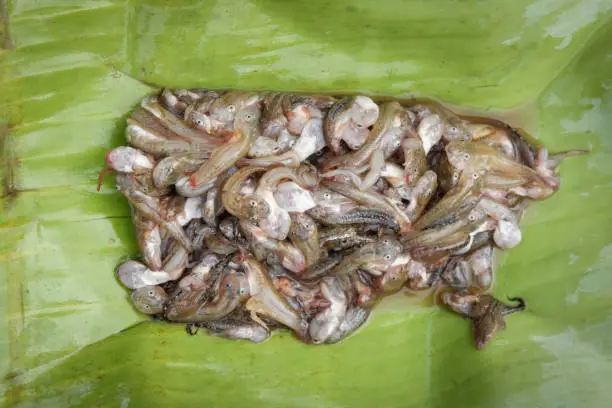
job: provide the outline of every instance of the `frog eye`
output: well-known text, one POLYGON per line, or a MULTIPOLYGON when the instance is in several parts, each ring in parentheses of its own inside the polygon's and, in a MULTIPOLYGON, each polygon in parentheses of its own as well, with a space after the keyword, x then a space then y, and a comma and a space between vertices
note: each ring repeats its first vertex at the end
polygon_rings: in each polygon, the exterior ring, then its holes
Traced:
POLYGON ((227 290, 231 290, 232 286, 230 283, 226 283, 225 287, 227 290))
POLYGON ((253 208, 257 207, 257 201, 255 200, 250 200, 248 204, 249 204, 249 206, 253 208))
POLYGON ((148 293, 148 295, 151 297, 155 295, 153 294, 155 294, 153 290, 149 290, 148 293))
POLYGON ((463 154, 463 159, 465 160, 469 160, 470 158, 470 154, 466 153, 463 154))
POLYGON ((327 192, 323 194, 323 197, 328 200, 331 199, 331 194, 327 192))
POLYGON ((468 220, 471 221, 475 221, 476 217, 474 214, 470 214, 469 216, 468 214, 468 220))
POLYGON ((313 344, 320 344, 321 342, 322 341, 318 338, 313 338, 312 341, 313 344))
POLYGON ((472 179, 476 180, 477 179, 478 179, 480 175, 476 172, 472 174, 472 179))
POLYGON ((390 261, 392 257, 391 256, 390 254, 386 254, 384 257, 385 260, 390 261))
POLYGON ((144 304, 143 307, 143 309, 148 310, 150 310, 150 306, 148 304, 144 304))
POLYGON ((452 176, 453 181, 457 181, 459 178, 459 174, 458 172, 454 172, 452 176))
POLYGON ((238 292, 240 296, 241 295, 243 295, 247 292, 246 291, 244 288, 240 288, 238 292))
POLYGON ((276 146, 274 147, 273 147, 272 151, 274 152, 278 152, 280 149, 280 147, 276 146))
MULTIPOLYGON (((235 106, 233 105, 229 105, 228 104, 227 109, 230 112, 234 112, 235 110, 235 106)), ((249 119, 251 118, 249 117, 248 117, 249 119)), ((246 115, 249 116, 251 115, 246 115)))

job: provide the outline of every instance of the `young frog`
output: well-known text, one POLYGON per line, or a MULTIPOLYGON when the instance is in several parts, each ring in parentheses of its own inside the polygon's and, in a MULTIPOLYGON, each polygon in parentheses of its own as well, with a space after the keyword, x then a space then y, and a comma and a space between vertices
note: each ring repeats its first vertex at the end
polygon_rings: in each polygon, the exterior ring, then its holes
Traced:
POLYGON ((213 129, 218 130, 230 127, 233 122, 235 128, 237 127, 235 121, 240 116, 240 112, 244 110, 251 110, 255 108, 259 111, 259 105, 264 97, 262 93, 248 92, 228 91, 223 94, 210 105, 209 111, 213 129))
POLYGON ((490 170, 490 174, 486 176, 486 187, 499 188, 504 188, 519 195, 525 196, 535 199, 542 199, 551 195, 555 191, 539 176, 536 171, 507 157, 496 149, 485 144, 470 142, 451 142, 445 148, 450 163, 458 170, 463 170, 471 166, 490 170))
POLYGON ((142 116, 156 119, 158 123, 168 130, 170 138, 197 144, 201 144, 209 146, 216 144, 223 143, 224 139, 203 130, 203 126, 198 127, 178 116, 167 110, 160 102, 157 97, 146 97, 141 104, 141 109, 148 115, 140 115, 142 116))
POLYGON ((166 318, 171 321, 187 323, 196 322, 212 321, 220 319, 233 312, 242 303, 249 297, 249 286, 247 278, 243 273, 229 270, 220 280, 218 288, 218 292, 212 300, 207 299, 210 292, 208 288, 197 290, 184 290, 170 300, 166 308, 166 318))
POLYGON ((321 296, 320 285, 316 282, 303 282, 292 278, 282 271, 277 269, 278 273, 270 273, 271 278, 276 288, 285 298, 292 307, 299 312, 303 319, 309 321, 315 315, 328 306, 329 302, 321 296))
POLYGON ((136 309, 142 313, 149 315, 154 315, 162 313, 166 304, 168 301, 168 296, 164 289, 159 286, 144 286, 137 289, 132 293, 131 298, 133 304, 136 309))
POLYGON ((212 104, 219 96, 217 93, 208 91, 207 93, 203 94, 196 100, 191 99, 188 103, 183 112, 182 116, 185 122, 191 127, 208 135, 212 135, 215 130, 211 119, 208 113, 212 104))
POLYGON ((305 214, 301 213, 291 213, 291 227, 289 237, 294 246, 300 250, 304 254, 306 261, 306 267, 316 264, 320 258, 321 254, 317 224, 312 218, 305 214))
POLYGON ((474 136, 472 132, 473 128, 470 128, 471 123, 457 115, 449 109, 438 103, 431 103, 429 106, 440 118, 443 128, 442 137, 446 142, 459 141, 467 141, 472 140, 474 136))
POLYGON ((423 174, 427 171, 427 159, 423 144, 420 139, 411 137, 403 139, 401 145, 404 155, 404 175, 406 183, 409 187, 414 187, 423 174))
POLYGON ((147 266, 137 261, 129 260, 119 265, 116 271, 117 276, 120 282, 126 287, 130 289, 137 289, 148 286, 153 286, 173 280, 171 275, 163 270, 154 271, 150 270, 147 266))
POLYGON ((156 187, 160 188, 172 186, 174 184, 187 173, 194 173, 206 161, 208 154, 193 154, 189 155, 176 155, 165 157, 156 164, 153 170, 153 180, 156 187))
POLYGON ((410 192, 409 197, 409 202, 404 212, 410 220, 415 222, 419 220, 425 209, 435 193, 438 185, 438 178, 435 172, 427 170, 420 177, 410 192))
POLYGON ((300 249, 286 242, 272 238, 260 228, 248 221, 242 220, 239 223, 241 230, 249 242, 251 247, 254 251, 258 249, 262 252, 268 251, 274 254, 280 259, 281 265, 290 271, 298 275, 304 272, 306 268, 306 258, 300 249))
POLYGON ((442 137, 444 130, 444 125, 439 115, 432 112, 429 115, 425 116, 421 119, 417 128, 417 134, 422 142, 424 150, 426 154, 439 142, 442 137))
POLYGON ((221 190, 221 197, 223 206, 227 212, 241 219, 257 222, 269 216, 271 211, 269 206, 263 198, 254 194, 243 195, 240 191, 248 179, 256 174, 268 170, 264 167, 248 166, 240 169, 227 179, 221 190))
POLYGON ((372 130, 365 144, 359 149, 351 153, 345 155, 333 157, 329 160, 325 167, 326 171, 337 169, 356 169, 367 164, 369 168, 376 168, 376 162, 383 161, 389 157, 393 149, 386 152, 384 148, 391 142, 397 139, 399 140, 411 131, 411 127, 406 110, 398 102, 389 102, 381 105, 381 113, 372 130), (381 153, 383 155, 376 155, 375 152, 381 153))
MULTIPOLYGON (((182 136, 169 129, 159 118, 144 108, 141 107, 136 109, 132 116, 127 120, 126 139, 130 145, 146 153, 156 156, 163 156, 180 154, 203 153, 209 153, 221 145, 225 141, 218 139, 202 139, 201 134, 197 133, 197 140, 192 140, 194 136, 190 134, 189 137, 182 136)), ((193 129, 187 128, 191 132, 195 132, 193 129)))
POLYGON ((213 253, 209 253, 204 256, 201 259, 191 270, 188 274, 181 278, 179 282, 178 287, 182 289, 193 290, 198 290, 206 288, 211 282, 211 271, 221 260, 218 254, 213 253))
POLYGON ((354 307, 348 309, 343 319, 337 329, 327 338, 326 343, 331 344, 336 343, 344 339, 354 332, 366 322, 370 314, 370 308, 360 307, 354 307))
POLYGON ((410 245, 410 253, 415 259, 424 260, 429 260, 442 258, 451 255, 461 255, 467 253, 471 250, 474 243, 474 239, 478 234, 495 229, 497 224, 494 220, 484 219, 478 219, 472 222, 469 222, 452 232, 443 234, 436 240, 432 242, 410 245))
POLYGON ((340 152, 341 142, 343 140, 354 147, 358 147, 366 139, 368 132, 368 127, 372 126, 377 120, 379 113, 379 107, 370 98, 363 96, 349 97, 341 99, 331 106, 325 119, 324 130, 325 138, 327 145, 331 151, 337 154, 340 152))
POLYGON ((270 336, 270 331, 258 324, 254 323, 249 319, 237 319, 229 316, 220 320, 208 322, 195 323, 189 324, 187 330, 190 335, 196 334, 191 330, 194 326, 198 328, 201 327, 205 328, 209 334, 233 340, 248 340, 255 343, 259 343, 267 340, 270 336))
POLYGON ((206 197, 201 209, 202 214, 202 218, 209 227, 216 228, 218 223, 217 220, 220 215, 224 212, 224 209, 221 201, 221 197, 220 188, 214 187, 206 193, 206 197))
POLYGON ((509 298, 509 300, 519 302, 516 306, 507 305, 488 294, 470 294, 466 292, 444 292, 441 300, 455 312, 463 316, 471 319, 473 335, 476 349, 484 349, 493 337, 495 332, 503 330, 506 326, 505 319, 507 315, 526 310, 525 301, 521 298, 509 298))
POLYGON ((360 204, 386 213, 392 217, 399 224, 401 233, 405 233, 411 229, 411 224, 410 219, 401 208, 387 197, 374 191, 360 191, 347 183, 329 179, 323 181, 323 185, 331 190, 341 194, 360 204))
POLYGON ((194 248, 206 248, 214 253, 221 255, 228 255, 237 252, 239 249, 234 241, 230 241, 224 236, 217 233, 216 229, 209 226, 202 226, 195 232, 193 241, 194 243, 194 248))
POLYGON ((164 210, 158 198, 148 196, 139 190, 133 175, 123 173, 119 173, 116 179, 117 186, 119 190, 142 216, 154 222, 169 233, 175 239, 187 250, 191 251, 191 244, 181 225, 177 219, 167 219, 163 213, 164 210))
POLYGON ((313 189, 313 195, 316 206, 310 211, 315 210, 316 213, 320 213, 321 217, 327 216, 332 217, 340 215, 358 207, 357 203, 349 198, 324 187, 319 186, 313 189))
POLYGON ((321 291, 323 295, 330 302, 329 307, 324 310, 315 316, 309 325, 309 333, 310 339, 313 344, 321 344, 327 341, 330 336, 336 331, 344 320, 347 308, 347 297, 337 278, 333 277, 324 277, 321 283, 321 291))
POLYGON ((478 200, 472 200, 472 197, 478 195, 483 182, 485 171, 481 169, 466 168, 461 174, 457 184, 449 191, 428 211, 414 222, 413 229, 417 231, 438 223, 442 220, 449 217, 452 218, 455 213, 463 208, 465 202, 468 201, 475 206, 478 200))
POLYGON ((448 264, 442 273, 441 277, 444 283, 456 291, 467 290, 473 288, 479 290, 485 290, 491 287, 493 278, 493 249, 491 245, 485 245, 469 254, 465 259, 458 257, 452 257, 448 264))
POLYGON ((166 272, 169 276, 169 280, 173 281, 180 278, 187 267, 189 262, 189 255, 187 251, 175 241, 168 251, 168 252, 163 261, 162 270, 166 272))
POLYGON ((141 215, 138 211, 134 211, 133 221, 136 233, 138 245, 144 261, 149 268, 154 271, 159 271, 162 266, 161 239, 160 230, 158 224, 147 218, 141 215))
POLYGON ((107 153, 105 159, 107 166, 100 171, 98 178, 97 191, 99 191, 105 174, 109 172, 114 172, 134 174, 150 174, 155 165, 154 159, 150 156, 137 149, 127 146, 121 146, 112 150, 107 153))
MULTIPOLYGON (((262 135, 275 139, 277 139, 284 131, 299 136, 307 122, 313 118, 322 118, 322 113, 316 106, 321 99, 320 97, 306 97, 298 95, 285 93, 272 93, 265 96, 263 101, 264 108, 261 123, 262 135)), ((323 104, 328 105, 329 103, 323 104)))
POLYGON ((259 157, 265 157, 281 153, 282 148, 277 141, 268 137, 263 136, 259 136, 255 141, 251 147, 248 153, 248 157, 258 158, 259 157))
MULTIPOLYGON (((343 275, 350 274, 356 270, 360 269, 374 276, 379 276, 393 263, 400 253, 402 247, 393 239, 385 239, 372 244, 367 244, 359 248, 354 252, 345 256, 341 262, 329 272, 329 275, 343 275)), ((312 279, 315 276, 303 276, 312 279)))
POLYGON ((148 172, 154 168, 155 163, 152 157, 146 154, 141 151, 128 146, 120 146, 114 149, 113 149, 107 153, 105 159, 108 167, 118 172, 125 173, 133 173, 148 172))
POLYGON ((288 211, 285 210, 279 206, 274 197, 274 193, 280 181, 284 179, 288 179, 295 182, 302 187, 314 187, 318 182, 318 177, 316 168, 308 163, 303 163, 299 168, 295 169, 284 167, 278 167, 267 171, 260 179, 255 194, 264 199, 270 208, 270 212, 269 216, 259 222, 259 226, 269 235, 273 238, 280 240, 286 239, 288 235, 291 223, 288 211))
POLYGON ((261 120, 260 124, 262 135, 273 140, 277 139, 283 130, 287 129, 288 120, 284 113, 283 106, 286 102, 285 102, 289 95, 284 93, 271 93, 264 96, 263 101, 263 107, 261 120))
MULTIPOLYGON (((324 116, 322 110, 327 110, 337 101, 332 97, 317 95, 319 96, 310 96, 290 95, 285 101, 283 108, 285 115, 288 119, 287 130, 294 135, 301 135, 306 126, 311 120, 316 119, 321 120, 321 130, 322 128, 322 120, 324 116)), ((323 147, 326 142, 323 139, 323 147)))
POLYGON ((398 255, 393 263, 386 269, 382 275, 375 278, 373 283, 376 290, 386 295, 399 291, 405 284, 408 280, 410 273, 414 263, 409 254, 407 253, 398 255))
POLYGON ((234 126, 237 137, 236 141, 228 143, 215 149, 208 160, 194 173, 190 177, 190 183, 192 187, 199 187, 207 184, 234 165, 239 160, 247 154, 251 146, 259 135, 259 122, 260 112, 258 108, 251 107, 242 110, 237 114, 234 126))
POLYGON ((290 150, 280 154, 254 158, 243 159, 240 163, 261 166, 266 166, 283 165, 295 168, 299 167, 300 163, 312 155, 322 150, 325 146, 325 142, 323 134, 323 122, 321 118, 313 118, 306 123, 303 128, 298 139, 294 143, 290 150))
POLYGON ((305 336, 306 324, 299 315, 278 292, 269 277, 268 273, 263 265, 248 255, 242 262, 242 266, 246 273, 248 278, 250 296, 245 305, 246 309, 251 312, 252 319, 263 327, 268 327, 257 314, 265 315, 294 330, 298 336, 303 338, 305 336))
POLYGON ((435 272, 437 268, 433 266, 426 267, 425 264, 414 260, 411 260, 409 264, 406 266, 407 270, 408 276, 406 283, 406 287, 411 291, 415 292, 427 289, 431 287, 435 272))

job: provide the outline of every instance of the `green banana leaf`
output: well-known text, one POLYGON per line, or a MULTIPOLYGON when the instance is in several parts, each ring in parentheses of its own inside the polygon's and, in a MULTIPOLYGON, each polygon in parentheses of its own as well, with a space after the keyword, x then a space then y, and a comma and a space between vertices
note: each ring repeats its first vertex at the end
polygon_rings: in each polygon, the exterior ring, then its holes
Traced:
POLYGON ((457 406, 604 407, 612 402, 612 211, 612 0, 392 0, 376 1, 170 0, 0 0, 2 48, 0 66, 0 137, 3 190, 0 223, 0 391, 4 405, 17 407, 176 406, 233 407, 438 407, 457 406), (382 303, 366 326, 347 341, 332 346, 307 346, 283 333, 260 345, 185 334, 184 327, 153 322, 131 309, 127 293, 113 277, 115 264, 137 253, 128 206, 108 178, 99 194, 94 190, 106 150, 124 143, 123 131, 126 115, 152 87, 148 83, 166 86, 340 92, 398 96, 428 96, 521 125, 553 151, 589 147, 593 153, 563 162, 561 189, 550 199, 531 206, 523 223, 523 242, 515 249, 500 255, 494 294, 525 297, 529 311, 509 317, 507 326, 483 352, 472 348, 469 323, 420 299, 398 294, 382 303))

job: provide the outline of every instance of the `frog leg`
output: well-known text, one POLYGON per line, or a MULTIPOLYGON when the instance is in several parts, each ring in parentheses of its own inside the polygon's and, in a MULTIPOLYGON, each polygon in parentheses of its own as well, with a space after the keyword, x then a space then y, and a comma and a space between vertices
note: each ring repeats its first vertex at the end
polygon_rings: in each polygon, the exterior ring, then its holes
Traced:
POLYGON ((267 330, 270 331, 270 330, 266 323, 258 316, 257 311, 259 308, 260 303, 257 299, 253 298, 250 298, 246 303, 245 305, 246 309, 250 311, 250 315, 251 319, 267 330))
POLYGON ((196 335, 199 330, 199 326, 195 323, 188 323, 190 324, 186 324, 185 328, 187 333, 189 336, 193 336, 196 335))
POLYGON ((382 276, 383 272, 383 271, 377 269, 366 264, 367 265, 362 265, 358 268, 374 276, 382 276))
POLYGON ((264 328, 269 331, 270 330, 266 323, 258 316, 256 311, 251 311, 250 314, 251 319, 264 328))
POLYGON ((508 300, 514 302, 518 302, 518 305, 515 306, 505 305, 503 313, 504 316, 514 313, 518 312, 523 311, 526 309, 526 305, 524 300, 522 298, 518 297, 514 297, 512 298, 508 297, 508 300))

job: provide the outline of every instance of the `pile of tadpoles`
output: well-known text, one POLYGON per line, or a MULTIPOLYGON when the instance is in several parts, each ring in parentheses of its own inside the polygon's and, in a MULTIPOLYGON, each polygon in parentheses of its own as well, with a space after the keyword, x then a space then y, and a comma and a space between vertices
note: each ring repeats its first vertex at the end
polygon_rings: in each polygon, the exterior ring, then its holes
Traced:
POLYGON ((575 150, 549 156, 547 150, 530 144, 517 130, 495 119, 460 116, 438 103, 426 101, 376 103, 367 96, 339 97, 277 93, 164 89, 159 95, 146 97, 127 121, 126 139, 129 145, 113 149, 106 155, 107 170, 115 171, 117 187, 131 205, 141 260, 129 260, 116 268, 119 281, 132 291, 133 306, 139 311, 172 322, 185 323, 190 334, 203 327, 212 335, 261 342, 276 328, 290 328, 298 339, 311 344, 334 343, 346 338, 366 321, 374 305, 383 297, 396 292, 433 291, 438 302, 471 321, 476 348, 484 348, 495 332, 505 327, 504 316, 526 308, 522 298, 513 298, 517 305, 506 304, 487 294, 493 282, 493 248, 510 249, 522 241, 518 221, 528 201, 549 198, 560 187, 556 168, 565 156, 585 153, 575 150))

